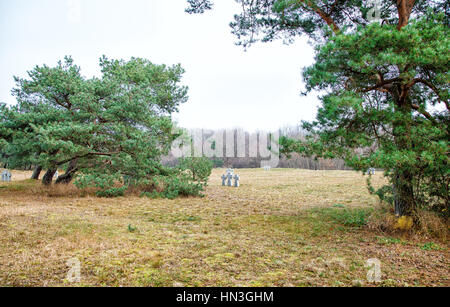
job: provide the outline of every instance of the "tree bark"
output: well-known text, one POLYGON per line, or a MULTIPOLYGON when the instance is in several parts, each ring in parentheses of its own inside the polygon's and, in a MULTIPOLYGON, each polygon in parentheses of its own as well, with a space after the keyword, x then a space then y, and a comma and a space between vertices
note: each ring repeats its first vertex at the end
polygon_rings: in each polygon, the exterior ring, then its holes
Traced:
POLYGON ((39 180, 40 173, 42 172, 42 167, 40 166, 36 166, 33 172, 31 179, 35 180, 39 180))
POLYGON ((407 170, 396 170, 394 178, 394 192, 395 214, 397 217, 408 216, 412 216, 415 210, 414 194, 412 182, 412 174, 407 170))
POLYGON ((412 10, 415 4, 416 0, 397 0, 397 7, 399 18, 399 23, 397 29, 400 30, 409 23, 410 16, 412 12, 412 10))
MULTIPOLYGON (((396 105, 396 113, 401 114, 393 123, 394 133, 394 141, 398 150, 403 151, 408 151, 412 149, 411 132, 412 111, 410 99, 406 98, 403 92, 405 89, 399 84, 393 86, 392 94, 396 105)), ((411 170, 407 167, 399 168, 392 170, 394 171, 393 190, 394 194, 395 212, 397 217, 413 215, 416 205, 414 200, 413 177, 411 170)))
POLYGON ((56 184, 68 184, 72 181, 74 176, 78 169, 77 166, 78 159, 75 159, 70 162, 66 171, 64 175, 59 176, 56 181, 56 184))
POLYGON ((42 180, 42 183, 47 186, 52 184, 53 178, 57 170, 56 168, 50 168, 45 174, 42 180))

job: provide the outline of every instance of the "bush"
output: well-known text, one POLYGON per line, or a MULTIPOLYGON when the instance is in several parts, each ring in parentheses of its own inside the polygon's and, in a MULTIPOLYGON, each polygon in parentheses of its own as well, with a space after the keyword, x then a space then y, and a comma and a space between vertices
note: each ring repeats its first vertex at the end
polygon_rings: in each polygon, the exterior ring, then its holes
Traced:
POLYGON ((99 197, 111 198, 124 196, 124 194, 128 187, 126 186, 122 186, 124 187, 116 188, 112 188, 104 190, 99 191, 95 194, 99 197))
POLYGON ((176 198, 182 196, 186 197, 191 196, 203 196, 202 193, 205 184, 193 182, 190 178, 185 176, 180 177, 163 177, 156 179, 157 183, 156 186, 160 187, 159 190, 155 189, 151 192, 145 192, 140 195, 142 196, 149 197, 154 199, 159 198, 175 199, 176 198))
POLYGON ((119 184, 115 176, 110 175, 106 174, 97 175, 93 174, 80 174, 76 179, 74 183, 76 187, 80 189, 93 188, 97 189, 96 195, 99 197, 103 197, 110 198, 124 196, 124 195, 128 188, 128 185, 123 185, 119 186, 119 184))
POLYGON ((341 210, 337 209, 331 212, 331 218, 340 224, 349 227, 362 227, 367 225, 370 214, 370 210, 366 209, 345 209, 341 210))
POLYGON ((396 217, 392 208, 388 203, 381 203, 379 207, 374 210, 369 219, 368 228, 372 230, 379 231, 390 234, 396 233, 421 235, 427 237, 432 237, 446 242, 450 233, 449 229, 448 220, 447 220, 435 212, 423 209, 416 210, 414 217, 413 217, 416 222, 408 229, 408 227, 402 227, 403 220, 396 217))
POLYGON ((201 183, 197 183, 189 180, 186 178, 169 178, 167 186, 164 192, 166 198, 175 198, 179 196, 185 196, 183 197, 192 196, 203 196, 201 193, 205 185, 201 183))
POLYGON ((206 158, 184 158, 179 160, 179 165, 174 168, 159 166, 154 175, 150 174, 143 174, 134 177, 126 176, 121 177, 113 174, 86 174, 77 177, 75 184, 80 188, 94 187, 99 191, 95 194, 99 197, 116 197, 123 196, 126 191, 133 192, 140 192, 142 196, 173 199, 182 196, 203 196, 202 192, 206 186, 212 171, 213 165, 212 161, 206 158))
POLYGON ((357 228, 363 227, 367 225, 371 214, 373 210, 369 208, 359 208, 349 209, 338 205, 333 208, 321 209, 317 211, 320 214, 326 219, 338 224, 348 227, 357 228))
POLYGON ((195 182, 201 183, 206 186, 208 180, 212 172, 213 166, 213 162, 209 159, 205 157, 200 158, 183 158, 179 160, 179 167, 180 171, 185 173, 195 182))
POLYGON ((207 158, 182 158, 176 168, 167 170, 166 176, 161 176, 154 178, 154 180, 151 184, 147 185, 146 192, 142 193, 142 196, 154 198, 161 198, 174 199, 181 196, 185 197, 192 196, 204 196, 202 193, 207 184, 212 171, 213 165, 212 161, 207 158))

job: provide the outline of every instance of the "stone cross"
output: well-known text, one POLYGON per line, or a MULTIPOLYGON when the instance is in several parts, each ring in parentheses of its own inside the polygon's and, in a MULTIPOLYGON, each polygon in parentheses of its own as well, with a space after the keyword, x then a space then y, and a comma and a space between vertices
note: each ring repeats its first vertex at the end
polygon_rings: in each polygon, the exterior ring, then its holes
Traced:
POLYGON ((9 170, 4 170, 1 175, 1 181, 4 182, 11 182, 11 176, 12 178, 11 172, 7 171, 9 170))
POLYGON ((230 187, 232 186, 232 181, 233 177, 232 173, 228 173, 227 178, 228 179, 227 186, 230 187))
POLYGON ((234 187, 238 188, 239 186, 240 188, 240 176, 236 174, 234 177, 235 182, 234 187))
POLYGON ((226 185, 227 176, 226 175, 222 175, 221 180, 222 178, 222 186, 226 186, 226 185))

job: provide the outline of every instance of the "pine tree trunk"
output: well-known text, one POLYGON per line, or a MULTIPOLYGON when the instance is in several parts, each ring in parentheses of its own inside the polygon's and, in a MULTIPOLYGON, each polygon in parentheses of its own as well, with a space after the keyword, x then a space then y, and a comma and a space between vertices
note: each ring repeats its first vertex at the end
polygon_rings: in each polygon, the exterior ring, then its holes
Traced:
POLYGON ((39 180, 40 173, 42 172, 42 167, 40 166, 36 166, 33 172, 31 179, 35 180, 39 180))
POLYGON ((395 172, 394 183, 394 193, 395 213, 397 217, 408 216, 412 216, 414 212, 415 207, 412 180, 412 176, 409 171, 403 170, 398 170, 395 172))
MULTIPOLYGON (((413 175, 408 167, 399 168, 393 170, 394 172, 393 186, 395 209, 395 213, 397 217, 408 216, 412 216, 415 210, 414 192, 413 185, 413 175)), ((394 141, 398 150, 407 152, 412 149, 411 133, 412 109, 409 100, 405 98, 400 100, 401 86, 399 85, 393 96, 396 103, 396 113, 403 114, 393 123, 394 133, 394 141)))
POLYGON ((78 160, 76 159, 70 162, 65 174, 58 177, 57 181, 56 179, 56 184, 68 184, 72 181, 74 176, 77 171, 78 170, 77 165, 78 160))
POLYGON ((47 186, 52 184, 53 178, 57 170, 56 168, 50 168, 45 174, 42 180, 42 183, 47 186))
MULTIPOLYGON (((393 126, 394 132, 395 143, 398 149, 406 151, 412 149, 411 137, 411 121, 412 115, 411 102, 408 97, 408 89, 397 84, 390 91, 396 104, 396 112, 399 112, 403 114, 403 118, 396 121, 393 126), (395 131, 398 127, 402 128, 400 133, 395 133, 395 131)), ((416 205, 414 200, 413 175, 410 170, 406 168, 407 169, 394 169, 394 184, 393 189, 394 194, 395 212, 396 216, 400 217, 405 216, 410 216, 414 213, 416 205)), ((408 24, 412 10, 416 1, 414 0, 397 0, 397 7, 399 15, 398 31, 408 24)))

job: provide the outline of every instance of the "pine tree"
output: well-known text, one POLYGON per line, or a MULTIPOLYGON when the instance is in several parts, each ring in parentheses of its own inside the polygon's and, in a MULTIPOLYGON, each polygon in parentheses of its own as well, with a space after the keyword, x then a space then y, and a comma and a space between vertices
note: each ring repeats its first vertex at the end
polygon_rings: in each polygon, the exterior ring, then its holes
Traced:
POLYGON ((104 190, 110 189, 125 176, 137 182, 149 182, 155 176, 163 175, 168 172, 161 164, 161 156, 167 154, 174 138, 171 114, 177 110, 179 105, 187 100, 187 88, 179 84, 184 71, 180 65, 168 66, 156 65, 145 59, 133 58, 129 61, 113 60, 103 57, 100 61, 102 77, 87 79, 80 74, 80 67, 76 66, 70 57, 66 57, 64 61, 58 63, 57 67, 38 66, 31 70, 27 79, 16 78, 17 85, 13 92, 17 99, 17 104, 9 108, 3 105, 0 120, 1 151, 6 161, 13 167, 32 164, 47 170, 43 178, 43 184, 51 184, 56 170, 66 166, 66 173, 58 178, 57 183, 69 183, 76 176, 78 186, 95 186, 104 190))
MULTIPOLYGON (((303 143, 283 137, 281 141, 284 153, 296 152, 306 155, 330 158, 344 158, 348 165, 364 171, 371 167, 383 168, 392 185, 373 192, 389 200, 385 192, 390 192, 397 216, 411 216, 418 207, 425 205, 449 212, 449 185, 450 179, 449 156, 449 77, 448 73, 450 60, 449 1, 406 0, 382 1, 380 7, 374 7, 374 1, 340 0, 239 0, 243 10, 231 24, 233 33, 238 37, 238 44, 247 47, 258 41, 268 42, 281 37, 289 42, 298 35, 307 35, 316 48, 316 63, 303 71, 307 87, 306 94, 313 90, 320 91, 322 104, 315 122, 303 124, 309 132, 309 139, 303 143), (380 22, 372 22, 373 17, 380 17, 380 22)), ((202 13, 214 6, 211 0, 189 0, 188 13, 202 13)))

